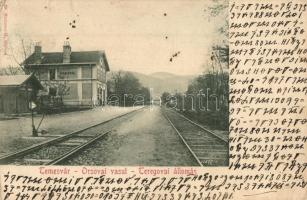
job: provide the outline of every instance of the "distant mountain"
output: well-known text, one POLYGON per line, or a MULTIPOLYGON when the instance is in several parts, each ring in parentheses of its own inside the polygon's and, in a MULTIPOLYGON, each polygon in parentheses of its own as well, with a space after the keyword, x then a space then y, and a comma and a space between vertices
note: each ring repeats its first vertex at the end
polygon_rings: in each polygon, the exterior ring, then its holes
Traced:
MULTIPOLYGON (((131 73, 137 78, 138 78, 141 84, 146 87, 151 88, 153 98, 159 98, 162 94, 164 92, 168 92, 173 93, 177 91, 178 92, 185 92, 191 80, 197 76, 187 75, 189 76, 176 75, 171 73, 163 72, 158 72, 151 74, 148 75, 136 72, 128 71, 123 71, 123 73, 131 73)), ((111 77, 112 73, 116 73, 117 72, 113 72, 109 73, 109 77, 111 77)))
POLYGON ((150 74, 150 76, 161 79, 164 79, 173 78, 177 76, 171 73, 165 72, 158 72, 150 74))

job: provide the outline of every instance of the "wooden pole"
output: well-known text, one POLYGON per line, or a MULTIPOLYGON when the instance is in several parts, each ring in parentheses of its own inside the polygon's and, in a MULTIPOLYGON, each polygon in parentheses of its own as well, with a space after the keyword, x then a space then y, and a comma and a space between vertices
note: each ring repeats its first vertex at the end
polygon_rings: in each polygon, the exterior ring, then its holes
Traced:
POLYGON ((34 119, 34 114, 33 109, 31 109, 32 123, 32 135, 33 137, 37 137, 38 136, 37 133, 36 128, 35 130, 34 119))
MULTIPOLYGON (((29 106, 29 107, 31 110, 32 126, 32 135, 33 137, 37 137, 38 135, 37 131, 35 127, 34 120, 34 111, 33 109, 35 108, 32 108, 32 99, 29 98, 29 96, 28 85, 26 88, 28 98, 29 106)), ((33 93, 33 90, 32 91, 33 93)))

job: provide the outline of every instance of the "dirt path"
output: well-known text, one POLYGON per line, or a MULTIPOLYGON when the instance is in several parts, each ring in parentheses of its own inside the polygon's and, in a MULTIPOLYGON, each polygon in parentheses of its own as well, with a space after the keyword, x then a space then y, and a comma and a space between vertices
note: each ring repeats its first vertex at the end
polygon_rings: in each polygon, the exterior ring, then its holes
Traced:
POLYGON ((121 166, 125 165, 136 166, 142 165, 149 166, 197 166, 197 164, 187 149, 181 141, 173 129, 163 116, 159 107, 148 107, 124 122, 120 123, 110 135, 81 154, 66 164, 73 165, 106 165, 121 166))

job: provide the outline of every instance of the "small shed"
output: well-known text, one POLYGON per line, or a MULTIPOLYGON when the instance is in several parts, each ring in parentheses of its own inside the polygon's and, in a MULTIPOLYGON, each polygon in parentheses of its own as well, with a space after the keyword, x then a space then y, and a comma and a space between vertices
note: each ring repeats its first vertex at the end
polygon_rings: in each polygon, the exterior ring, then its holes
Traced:
POLYGON ((35 100, 37 95, 38 91, 43 89, 43 87, 39 80, 32 74, 28 75, 18 75, 4 76, 0 76, 0 114, 15 114, 26 113, 30 112, 29 107, 29 102, 35 100))

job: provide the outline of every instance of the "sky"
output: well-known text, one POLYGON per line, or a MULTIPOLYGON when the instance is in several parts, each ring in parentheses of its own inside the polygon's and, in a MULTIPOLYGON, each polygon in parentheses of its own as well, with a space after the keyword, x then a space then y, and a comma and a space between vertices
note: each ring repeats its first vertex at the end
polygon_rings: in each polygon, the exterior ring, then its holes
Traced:
MULTIPOLYGON (((106 54, 111 70, 128 70, 147 74, 157 72, 169 72, 182 75, 200 74, 204 71, 209 58, 211 44, 220 42, 221 38, 216 32, 225 17, 218 17, 209 20, 206 8, 212 5, 212 0, 195 0, 191 1, 179 0, 154 1, 144 0, 95 0, 91 1, 75 0, 7 0, 7 28, 10 52, 20 56, 17 52, 20 48, 20 37, 25 41, 40 42, 44 52, 62 51, 63 41, 69 41, 73 51, 104 50, 106 54)), ((1 53, 0 67, 4 67, 14 62, 11 56, 5 56, 1 53)), ((2 37, 4 29, 2 24, 1 35, 2 37)), ((3 22, 3 15, 1 21, 3 22)))

